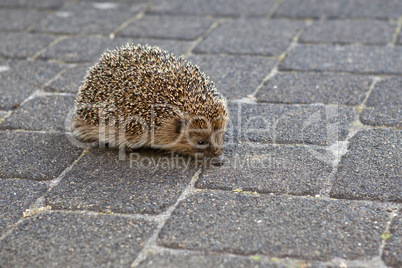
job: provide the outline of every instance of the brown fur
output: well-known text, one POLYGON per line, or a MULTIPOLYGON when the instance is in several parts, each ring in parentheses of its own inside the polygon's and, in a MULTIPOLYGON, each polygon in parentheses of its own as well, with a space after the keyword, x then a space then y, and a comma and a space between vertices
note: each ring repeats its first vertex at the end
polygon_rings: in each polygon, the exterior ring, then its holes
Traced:
POLYGON ((80 88, 76 104, 76 115, 73 121, 73 134, 82 140, 108 143, 113 146, 126 146, 130 148, 147 147, 158 148, 175 152, 186 155, 200 154, 209 157, 214 157, 222 155, 223 136, 228 118, 226 102, 215 89, 214 85, 197 67, 192 65, 181 58, 177 58, 155 47, 127 46, 104 54, 98 64, 91 68, 87 75, 83 84, 80 88))

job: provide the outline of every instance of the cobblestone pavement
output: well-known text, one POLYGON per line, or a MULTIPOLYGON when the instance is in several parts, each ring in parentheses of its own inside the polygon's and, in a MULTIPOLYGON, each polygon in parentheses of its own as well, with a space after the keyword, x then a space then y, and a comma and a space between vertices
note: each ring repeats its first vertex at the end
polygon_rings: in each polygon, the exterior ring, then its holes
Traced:
POLYGON ((84 0, 0 0, 0 267, 334 267, 402 267, 402 0, 227 0, 113 1, 107 2, 84 0), (198 64, 228 99, 231 119, 226 136, 225 152, 226 164, 220 167, 209 167, 199 161, 147 150, 126 153, 108 148, 83 148, 70 137, 68 125, 76 94, 87 68, 98 60, 102 52, 128 43, 156 45, 198 64))

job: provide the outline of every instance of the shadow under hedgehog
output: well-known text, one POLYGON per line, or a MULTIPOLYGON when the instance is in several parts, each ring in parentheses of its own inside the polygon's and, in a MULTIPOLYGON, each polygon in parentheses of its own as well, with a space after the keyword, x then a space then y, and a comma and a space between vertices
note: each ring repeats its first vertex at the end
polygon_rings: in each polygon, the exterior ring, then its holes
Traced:
POLYGON ((131 148, 147 147, 167 150, 185 155, 209 157, 218 159, 218 163, 223 160, 222 153, 223 137, 228 120, 228 113, 226 101, 215 88, 214 83, 196 66, 191 64, 181 57, 177 58, 173 55, 156 47, 127 45, 115 50, 104 53, 98 63, 89 69, 83 83, 80 88, 76 102, 76 112, 72 123, 73 135, 83 141, 90 142, 97 141, 101 143, 107 143, 111 146, 124 146, 131 148))

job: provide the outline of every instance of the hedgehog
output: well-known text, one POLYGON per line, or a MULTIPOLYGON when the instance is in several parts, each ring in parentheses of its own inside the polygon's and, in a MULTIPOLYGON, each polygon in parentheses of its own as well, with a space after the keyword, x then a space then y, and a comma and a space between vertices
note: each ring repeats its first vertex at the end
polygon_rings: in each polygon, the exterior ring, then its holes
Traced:
POLYGON ((127 44, 114 50, 107 50, 101 57, 98 63, 89 69, 79 90, 75 105, 76 110, 72 125, 73 134, 81 141, 96 142, 133 149, 144 147, 165 150, 183 155, 198 156, 218 159, 218 165, 223 159, 222 152, 224 132, 228 121, 228 112, 225 98, 217 91, 213 82, 197 67, 182 57, 177 57, 156 47, 127 44))

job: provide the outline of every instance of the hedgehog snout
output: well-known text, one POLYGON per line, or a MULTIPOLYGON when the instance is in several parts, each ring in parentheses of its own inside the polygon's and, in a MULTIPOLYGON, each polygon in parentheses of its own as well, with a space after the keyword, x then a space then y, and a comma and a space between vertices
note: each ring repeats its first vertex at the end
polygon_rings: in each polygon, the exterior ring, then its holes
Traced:
POLYGON ((208 148, 205 152, 205 156, 210 157, 221 157, 222 155, 222 148, 215 148, 211 147, 213 148, 208 148))
POLYGON ((218 156, 211 158, 211 164, 217 166, 222 166, 224 164, 225 160, 223 155, 219 155, 221 156, 218 156))

